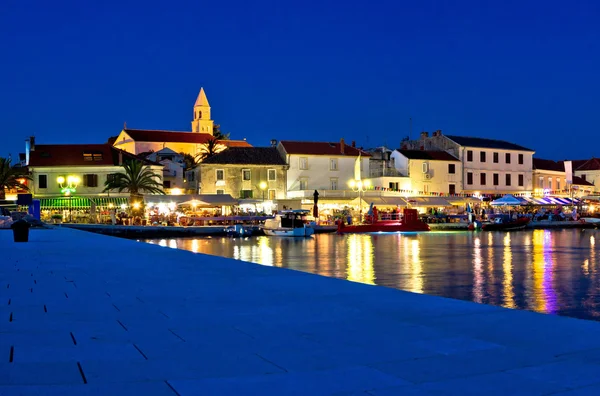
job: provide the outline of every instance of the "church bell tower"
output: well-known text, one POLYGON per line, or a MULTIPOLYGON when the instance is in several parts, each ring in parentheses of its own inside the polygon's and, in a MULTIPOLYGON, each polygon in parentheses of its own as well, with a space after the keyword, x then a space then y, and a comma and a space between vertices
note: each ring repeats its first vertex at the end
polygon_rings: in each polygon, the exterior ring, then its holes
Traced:
POLYGON ((194 111, 192 125, 192 132, 201 133, 213 134, 213 130, 214 122, 210 118, 210 113, 211 109, 204 90, 202 87, 194 105, 194 111))

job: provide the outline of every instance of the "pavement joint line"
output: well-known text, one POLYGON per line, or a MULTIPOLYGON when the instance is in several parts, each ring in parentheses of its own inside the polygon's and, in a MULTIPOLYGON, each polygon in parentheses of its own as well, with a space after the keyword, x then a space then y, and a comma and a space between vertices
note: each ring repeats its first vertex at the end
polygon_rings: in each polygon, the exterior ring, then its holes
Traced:
POLYGON ((65 291, 64 293, 65 297, 68 299, 69 298, 67 293, 65 291))
POLYGON ((112 305, 116 310, 120 312, 121 310, 113 303, 112 305))
POLYGON ((186 342, 186 340, 182 337, 176 333, 171 329, 168 329, 169 331, 170 332, 175 336, 184 342, 186 342))
POLYGON ((134 348, 143 356, 145 360, 148 360, 148 358, 136 344, 133 344, 134 348))
POLYGON ((255 353, 255 355, 266 362, 271 364, 276 367, 282 370, 286 373, 288 373, 288 370, 281 366, 264 357, 258 353, 255 353))
POLYGON ((70 335, 75 346, 76 344, 77 346, 77 342, 75 337, 73 333, 74 332, 70 332, 70 335))
POLYGON ((167 314, 159 310, 158 312, 167 318, 170 318, 167 314))
POLYGON ((47 307, 45 303, 44 306, 44 312, 47 313, 48 312, 47 309, 47 307))
POLYGON ((80 362, 77 362, 77 365, 81 376, 84 384, 87 384, 87 380, 83 370, 82 366, 80 362))
POLYGON ((171 384, 166 380, 164 381, 169 388, 176 394, 174 395, 181 396, 171 384))
POLYGON ((14 359, 14 345, 11 345, 9 355, 9 363, 12 363, 14 359))
POLYGON ((128 331, 127 327, 119 320, 116 321, 123 327, 125 331, 128 331))

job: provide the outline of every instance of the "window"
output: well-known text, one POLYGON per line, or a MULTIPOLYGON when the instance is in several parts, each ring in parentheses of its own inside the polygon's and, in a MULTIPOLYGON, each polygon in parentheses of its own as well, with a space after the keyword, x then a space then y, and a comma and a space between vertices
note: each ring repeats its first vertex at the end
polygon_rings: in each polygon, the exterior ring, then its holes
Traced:
POLYGON ((216 180, 219 181, 224 181, 224 170, 220 169, 219 169, 217 170, 216 171, 216 180))
POLYGON ((524 165, 524 155, 522 154, 518 154, 518 164, 522 165, 523 163, 524 165))
POLYGON ((427 173, 429 169, 428 163, 427 162, 423 162, 422 165, 422 171, 423 173, 427 173))
POLYGON ((98 175, 96 174, 84 174, 83 177, 84 187, 97 187, 98 185, 98 175))
POLYGON ((472 150, 468 150, 467 153, 467 160, 468 162, 472 162, 473 160, 473 152, 472 150))
POLYGON ((276 170, 274 169, 268 169, 268 181, 275 181, 276 179, 276 170))
POLYGON ((455 174, 455 164, 449 164, 448 167, 448 173, 451 174, 455 174))
POLYGON ((92 162, 101 161, 103 158, 103 156, 101 152, 85 152, 84 151, 83 156, 84 161, 88 162, 92 162))
POLYGON ((556 183, 556 189, 557 191, 561 191, 561 182, 559 178, 557 178, 556 183))
POLYGON ((510 164, 511 162, 511 155, 510 153, 506 153, 505 156, 505 160, 506 164, 510 164))
POLYGON ((486 173, 481 173, 480 176, 480 185, 484 186, 485 184, 486 186, 486 173))
POLYGON ((39 175, 38 178, 38 188, 42 188, 45 189, 47 188, 47 175, 39 175))
POLYGON ((187 174, 188 181, 192 182, 195 181, 195 171, 191 170, 193 171, 188 171, 187 174))
POLYGON ((581 174, 581 178, 585 181, 586 181, 586 174, 581 174))
POLYGON ((467 175, 467 183, 468 185, 472 185, 473 183, 473 174, 472 172, 468 172, 467 175))
POLYGON ((271 201, 276 199, 276 190, 272 189, 268 190, 268 200, 272 200, 271 201))
POLYGON ((300 190, 308 190, 308 179, 307 179, 303 178, 305 179, 300 179, 300 190))
POLYGON ((221 195, 223 195, 225 193, 224 190, 220 189, 217 189, 216 192, 216 194, 221 195))
POLYGON ((495 173, 493 175, 493 184, 494 186, 498 186, 499 184, 499 174, 495 173))
POLYGON ((331 158, 330 161, 330 170, 335 171, 339 170, 338 169, 338 159, 336 158, 331 158))
POLYGON ((493 163, 499 163, 499 154, 498 152, 494 152, 493 155, 493 163))
POLYGON ((506 174, 506 186, 511 186, 511 174, 506 174))
POLYGON ((520 174, 518 176, 518 186, 524 186, 524 175, 520 174))
POLYGON ((164 181, 163 182, 163 187, 166 188, 171 188, 171 181, 166 180, 164 181))
POLYGON ((107 182, 111 183, 115 182, 118 176, 116 175, 118 174, 108 174, 107 177, 107 182))
POLYGON ((552 182, 552 178, 550 176, 548 179, 548 184, 547 188, 550 190, 554 189, 553 188, 552 182))
POLYGON ((299 160, 299 169, 303 170, 307 170, 308 168, 308 158, 306 157, 300 157, 299 160))
POLYGON ((539 177, 538 187, 543 189, 544 187, 544 177, 542 176, 539 177))
POLYGON ((243 169, 242 172, 242 177, 243 181, 250 181, 251 179, 251 170, 249 169, 243 169))
POLYGON ((486 152, 482 152, 484 151, 480 152, 480 162, 486 162, 486 152))
POLYGON ((251 190, 241 190, 240 193, 240 198, 242 199, 246 199, 253 198, 253 191, 251 190))
POLYGON ((456 188, 455 184, 449 184, 449 194, 456 194, 456 188))
POLYGON ((331 178, 330 181, 330 189, 333 190, 337 190, 338 188, 338 178, 331 178))

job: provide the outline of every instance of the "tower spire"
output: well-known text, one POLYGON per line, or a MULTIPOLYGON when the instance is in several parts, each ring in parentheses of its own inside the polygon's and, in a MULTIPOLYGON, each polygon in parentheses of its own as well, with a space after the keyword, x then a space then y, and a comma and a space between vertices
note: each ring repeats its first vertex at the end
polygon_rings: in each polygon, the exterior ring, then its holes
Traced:
POLYGON ((194 105, 193 117, 192 126, 192 132, 202 133, 213 134, 213 122, 211 119, 210 113, 211 109, 205 92, 203 88, 201 88, 194 105))

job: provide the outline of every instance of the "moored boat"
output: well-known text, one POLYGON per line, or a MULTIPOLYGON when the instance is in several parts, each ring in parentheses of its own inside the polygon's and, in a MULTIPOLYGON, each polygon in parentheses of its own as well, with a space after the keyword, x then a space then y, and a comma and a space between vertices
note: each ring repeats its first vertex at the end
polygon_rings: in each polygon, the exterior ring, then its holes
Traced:
POLYGON ((262 227, 264 233, 268 236, 295 237, 309 237, 314 235, 315 231, 310 224, 307 218, 310 212, 309 210, 290 210, 279 213, 272 219, 267 219, 262 227))
POLYGON ((487 231, 509 231, 520 230, 525 229, 530 220, 528 217, 521 217, 514 220, 507 216, 500 217, 496 217, 493 222, 483 224, 482 230, 487 231))
POLYGON ((400 220, 380 220, 376 219, 369 223, 354 225, 347 225, 340 221, 338 224, 338 233, 342 234, 347 233, 366 233, 389 232, 415 232, 430 231, 429 225, 418 219, 418 213, 416 209, 404 209, 403 214, 403 218, 400 220))

